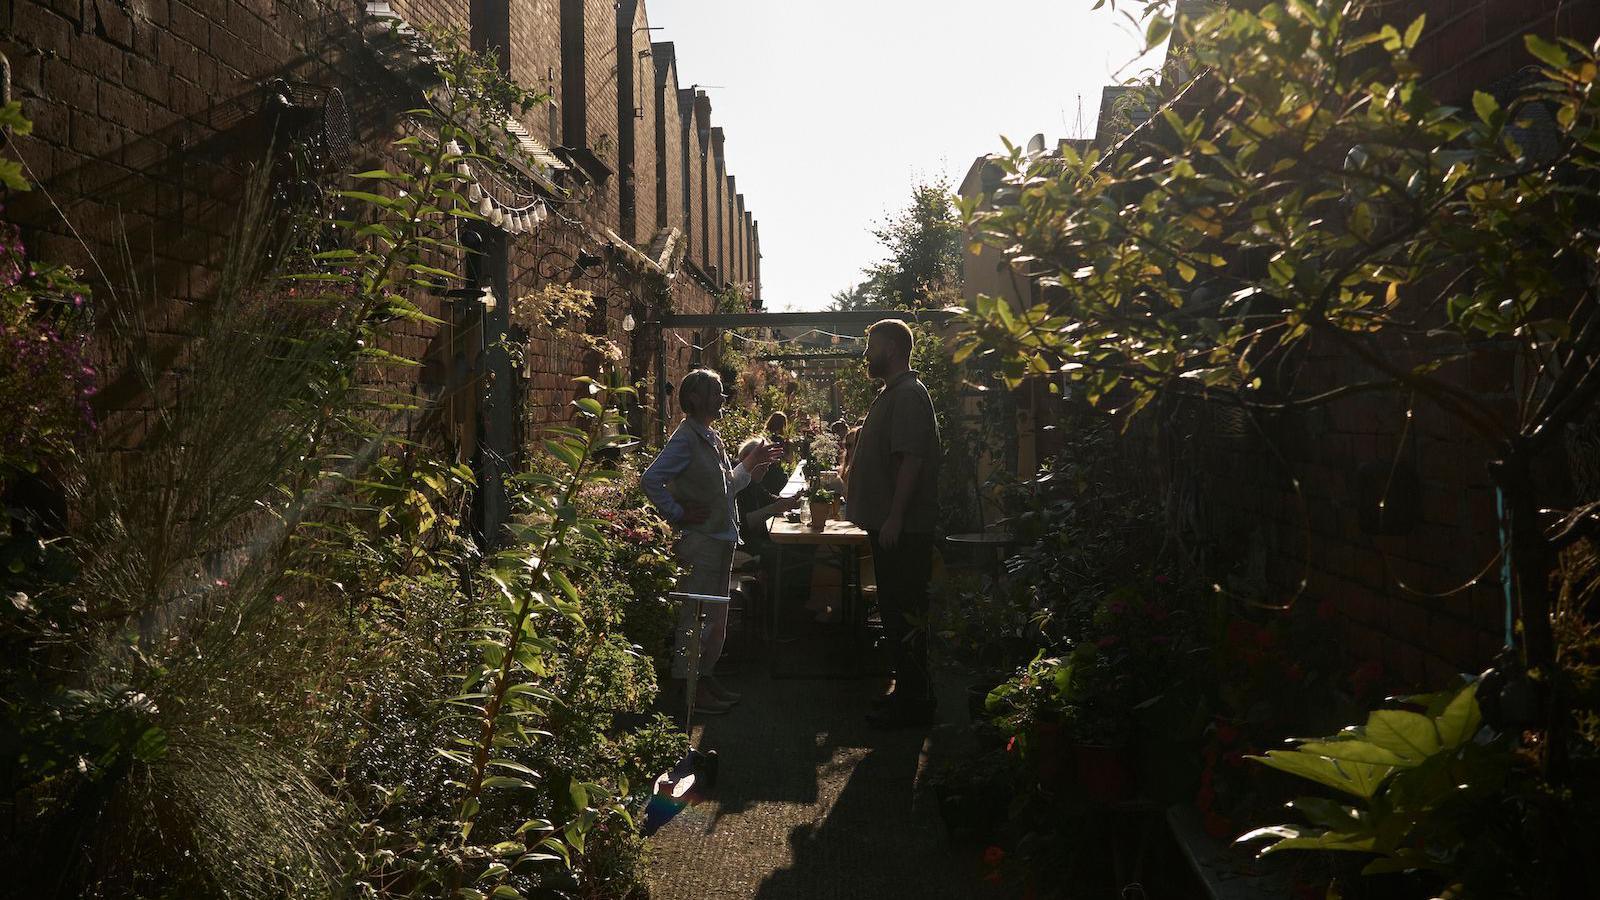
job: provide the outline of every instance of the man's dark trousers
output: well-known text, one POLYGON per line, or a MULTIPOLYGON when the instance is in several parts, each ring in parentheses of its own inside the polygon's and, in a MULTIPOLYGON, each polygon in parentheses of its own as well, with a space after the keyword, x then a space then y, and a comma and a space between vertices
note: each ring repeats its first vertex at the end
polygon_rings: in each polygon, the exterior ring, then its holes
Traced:
POLYGON ((927 660, 928 606, 928 586, 931 575, 933 535, 902 533, 893 549, 883 546, 877 531, 868 533, 878 591, 878 602, 895 678, 894 702, 924 707, 932 702, 932 692, 927 660))

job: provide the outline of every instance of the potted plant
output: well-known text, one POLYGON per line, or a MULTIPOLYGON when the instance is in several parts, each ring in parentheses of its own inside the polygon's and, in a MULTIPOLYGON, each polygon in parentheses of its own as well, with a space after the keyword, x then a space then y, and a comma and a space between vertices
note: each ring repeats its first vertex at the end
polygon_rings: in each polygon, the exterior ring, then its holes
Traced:
POLYGON ((826 487, 816 487, 808 490, 810 517, 810 527, 815 530, 822 530, 830 519, 837 517, 837 504, 838 496, 836 492, 826 487))

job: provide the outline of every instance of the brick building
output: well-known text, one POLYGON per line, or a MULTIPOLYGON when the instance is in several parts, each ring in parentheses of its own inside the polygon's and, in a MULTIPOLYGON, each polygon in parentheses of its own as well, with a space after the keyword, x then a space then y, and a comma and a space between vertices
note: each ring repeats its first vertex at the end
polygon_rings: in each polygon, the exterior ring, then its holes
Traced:
MULTIPOLYGON (((282 93, 307 101, 329 133, 347 122, 351 149, 323 179, 333 186, 341 173, 381 167, 419 93, 405 71, 418 60, 397 59, 383 44, 396 20, 414 29, 447 28, 474 49, 496 51, 503 72, 552 98, 520 117, 517 141, 531 161, 506 203, 540 203, 555 214, 531 233, 486 226, 471 236, 484 252, 460 274, 503 299, 564 283, 593 291, 598 308, 584 330, 618 344, 627 373, 648 388, 633 426, 652 433, 658 372, 673 383, 716 342, 709 333, 668 339, 667 357, 656 360, 659 335, 647 326, 660 311, 709 312, 721 293, 742 285, 759 298, 756 225, 728 178, 724 131, 713 125, 709 97, 679 84, 674 46, 653 41, 645 0, 374 0, 14 0, 0 7, 0 50, 10 67, 12 90, 35 127, 12 146, 42 190, 7 199, 8 210, 38 257, 72 263, 113 284, 124 276, 100 271, 127 246, 139 278, 161 297, 150 326, 181 340, 186 320, 215 279, 245 172, 259 161, 267 141, 258 128, 263 106, 282 93)), ((421 392, 463 364, 490 389, 466 408, 454 410, 464 456, 498 457, 516 449, 521 429, 564 416, 572 377, 596 371, 598 360, 547 336, 531 335, 521 370, 492 348, 509 327, 505 302, 489 312, 432 296, 418 302, 446 326, 408 325, 393 333, 394 351, 426 364, 412 371, 421 392), (461 351, 459 335, 482 328, 481 352, 461 351)))
MULTIPOLYGON (((1371 394, 1343 398, 1320 408, 1276 417, 1258 427, 1225 406, 1192 403, 1162 421, 1149 446, 1177 520, 1210 549, 1209 560, 1237 593, 1318 606, 1329 613, 1351 662, 1377 661, 1392 687, 1438 687, 1457 673, 1486 669, 1506 638, 1506 600, 1495 559, 1499 547, 1496 495, 1486 466, 1496 450, 1440 410, 1419 402, 1411 412, 1404 396, 1371 394)), ((1371 14, 1402 27, 1423 13, 1428 24, 1412 58, 1422 66, 1428 87, 1440 101, 1470 109, 1473 90, 1503 94, 1531 60, 1522 35, 1565 36, 1591 44, 1600 33, 1600 4, 1534 0, 1406 0, 1374 5, 1371 14)), ((992 250, 966 256, 967 290, 1019 299, 1015 283, 992 250)), ((1297 364, 1305 387, 1342 383, 1359 363, 1323 348, 1297 364)), ((1482 366, 1459 374, 1471 390, 1488 398, 1508 395, 1512 381, 1504 367, 1482 366)), ((1050 396, 1038 390, 1022 402, 1024 434, 1050 421, 1050 396)), ((972 196, 992 191, 981 159, 968 172, 960 192, 972 196)), ((1100 123, 1106 129, 1112 102, 1121 88, 1107 88, 1100 123)), ((1054 452, 1046 433, 1040 433, 1039 457, 1054 452)), ((1108 146, 1126 135, 1101 133, 1095 142, 1108 146)), ((1547 497, 1555 505, 1575 497, 1547 497)))

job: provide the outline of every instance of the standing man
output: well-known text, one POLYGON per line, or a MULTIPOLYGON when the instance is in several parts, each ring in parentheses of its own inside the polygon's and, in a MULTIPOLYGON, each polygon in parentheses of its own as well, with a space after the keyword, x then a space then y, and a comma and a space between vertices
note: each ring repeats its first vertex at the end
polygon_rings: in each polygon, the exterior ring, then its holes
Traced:
POLYGON ((927 389, 910 366, 914 334, 903 320, 885 319, 869 327, 865 359, 869 376, 884 381, 860 429, 848 474, 848 519, 867 531, 878 584, 878 601, 895 675, 895 688, 869 722, 883 728, 913 727, 932 723, 934 703, 927 663, 927 630, 928 590, 937 517, 937 472, 942 452, 934 409, 927 389))

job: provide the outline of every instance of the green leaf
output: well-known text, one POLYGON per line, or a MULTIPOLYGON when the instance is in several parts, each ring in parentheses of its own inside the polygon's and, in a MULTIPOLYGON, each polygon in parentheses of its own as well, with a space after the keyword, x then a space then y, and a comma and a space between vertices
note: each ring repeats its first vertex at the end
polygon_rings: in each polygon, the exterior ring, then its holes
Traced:
POLYGON ((1495 114, 1500 111, 1499 103, 1494 97, 1486 92, 1480 90, 1474 92, 1472 100, 1473 107, 1479 118, 1486 124, 1492 124, 1495 114))
POLYGON ((1426 15, 1422 14, 1417 17, 1408 27, 1404 35, 1403 42, 1404 47, 1408 50, 1413 49, 1418 42, 1421 36, 1425 25, 1426 15))
POLYGON ((7 159, 0 159, 0 184, 9 190, 21 192, 30 191, 32 186, 27 179, 19 162, 7 159))
POLYGON ((1354 740, 1340 741, 1309 741, 1301 743, 1297 748, 1301 751, 1337 760, 1398 767, 1412 764, 1405 758, 1393 752, 1366 741, 1354 740))
POLYGON ((1413 765, 1438 752, 1441 746, 1438 730, 1431 719, 1418 713, 1400 710, 1376 710, 1370 714, 1364 733, 1365 740, 1377 746, 1389 750, 1410 760, 1413 765))
POLYGON ((488 776, 483 779, 482 788, 487 789, 513 788, 533 790, 535 785, 524 779, 511 776, 488 776))
POLYGON ((1319 797, 1298 797, 1287 805, 1304 815, 1312 824, 1333 830, 1353 831, 1361 828, 1360 813, 1355 808, 1327 798, 1319 797))
POLYGON ((1566 51, 1559 44, 1548 41, 1536 34, 1531 33, 1524 35, 1525 46, 1532 55, 1554 68, 1559 69, 1565 69, 1570 61, 1566 51))
POLYGON ((1265 837, 1279 837, 1279 840, 1261 851, 1261 855, 1291 849, 1360 852, 1374 852, 1375 836, 1320 830, 1307 830, 1294 826, 1281 825, 1256 829, 1238 838, 1235 842, 1240 843, 1265 837))
POLYGON ((1370 799, 1375 793, 1385 777, 1393 771, 1393 767, 1373 765, 1365 763, 1337 761, 1309 753, 1273 750, 1264 757, 1249 757, 1272 767, 1364 799, 1370 799))
POLYGON ((1471 740, 1477 733, 1482 723, 1481 711, 1476 698, 1477 684, 1473 683, 1461 690, 1434 721, 1439 739, 1444 749, 1454 749, 1471 740))
POLYGON ((1165 40, 1171 34, 1173 27, 1172 19, 1164 15, 1156 14, 1151 16, 1145 32, 1146 49, 1153 48, 1165 40))
POLYGON ((152 725, 143 731, 133 746, 132 751, 135 758, 142 762, 149 763, 159 760, 166 754, 168 740, 166 732, 160 727, 152 725))

